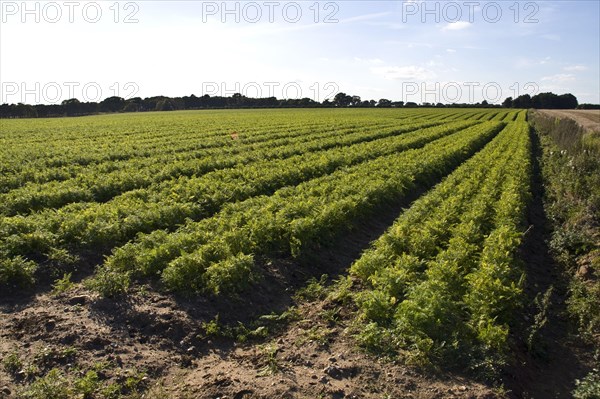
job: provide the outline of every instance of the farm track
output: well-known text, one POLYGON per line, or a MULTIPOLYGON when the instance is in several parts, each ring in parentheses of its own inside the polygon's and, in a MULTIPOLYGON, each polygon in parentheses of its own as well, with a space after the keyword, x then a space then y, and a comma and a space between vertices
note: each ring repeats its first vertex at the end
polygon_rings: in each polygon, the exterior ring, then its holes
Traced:
POLYGON ((600 110, 542 110, 538 111, 545 114, 559 119, 564 118, 572 119, 585 129, 585 130, 595 132, 600 132, 600 110))

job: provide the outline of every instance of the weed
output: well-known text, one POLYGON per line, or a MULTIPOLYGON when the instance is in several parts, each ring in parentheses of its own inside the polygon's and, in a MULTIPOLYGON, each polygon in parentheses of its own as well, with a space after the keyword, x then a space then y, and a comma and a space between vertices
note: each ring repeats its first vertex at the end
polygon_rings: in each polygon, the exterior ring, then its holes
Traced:
POLYGON ((279 349, 276 345, 266 345, 263 349, 264 360, 265 364, 259 371, 259 375, 263 376, 273 375, 280 371, 280 366, 277 359, 277 353, 279 349))
POLYGON ((101 389, 100 392, 101 396, 106 399, 118 399, 121 395, 122 387, 120 384, 116 383, 110 383, 101 389))
POLYGON ((99 379, 98 374, 94 371, 90 370, 82 377, 74 381, 74 390, 81 395, 85 399, 91 398, 94 393, 99 387, 99 379))
POLYGON ((75 284, 71 281, 72 275, 72 273, 65 273, 62 278, 56 280, 54 284, 53 285, 53 289, 52 293, 55 295, 59 295, 68 291, 74 288, 75 284))
POLYGON ((23 367, 23 363, 19 356, 17 352, 15 351, 6 356, 3 360, 2 363, 4 370, 10 374, 14 375, 20 371, 23 367))
POLYGON ((340 315, 341 309, 340 307, 334 307, 329 309, 325 309, 320 313, 320 317, 324 320, 330 325, 334 325, 338 323, 340 319, 340 315))
POLYGON ((534 304, 538 312, 535 314, 533 323, 529 329, 529 335, 527 340, 528 351, 541 355, 545 351, 543 343, 540 342, 541 331, 548 322, 548 315, 550 306, 552 305, 551 298, 553 291, 553 286, 550 286, 546 292, 537 294, 534 300, 534 304))
POLYGON ((308 301, 320 299, 324 299, 326 293, 326 289, 325 285, 328 280, 328 276, 324 273, 319 280, 315 278, 310 279, 307 285, 296 292, 295 298, 297 301, 304 300, 308 301))
POLYGON ((130 273, 120 271, 112 270, 108 267, 101 267, 93 278, 86 281, 86 287, 99 293, 104 297, 111 298, 123 295, 127 292, 130 284, 130 273))
POLYGON ((27 399, 68 399, 71 395, 68 382, 64 375, 57 369, 52 369, 44 376, 38 378, 21 392, 20 397, 27 399))
POLYGON ((325 346, 329 343, 331 334, 334 333, 332 329, 325 328, 321 326, 312 326, 309 330, 305 330, 301 336, 297 339, 295 343, 297 346, 301 346, 309 342, 314 342, 321 346, 325 346))
POLYGON ((576 380, 576 388, 573 392, 573 397, 576 399, 596 399, 600 398, 600 373, 598 369, 595 369, 587 375, 583 380, 576 380))

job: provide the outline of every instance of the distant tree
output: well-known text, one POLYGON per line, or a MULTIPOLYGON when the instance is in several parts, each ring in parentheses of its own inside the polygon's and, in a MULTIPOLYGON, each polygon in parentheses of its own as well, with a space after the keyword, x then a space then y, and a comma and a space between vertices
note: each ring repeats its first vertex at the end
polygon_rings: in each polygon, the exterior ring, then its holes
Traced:
POLYGON ((167 98, 159 100, 156 104, 155 109, 157 111, 171 111, 175 109, 172 99, 167 98))
POLYGON ((516 108, 531 108, 532 106, 531 97, 529 94, 525 94, 518 97, 513 100, 513 107, 516 108))
POLYGON ((81 108, 81 104, 79 100, 75 98, 72 99, 64 100, 61 104, 64 110, 66 115, 71 116, 77 115, 81 112, 80 110, 81 108))
POLYGON ((36 109, 36 108, 31 105, 20 103, 14 108, 14 114, 19 117, 22 118, 33 118, 38 117, 38 113, 36 109))
POLYGON ((558 97, 556 94, 549 92, 543 92, 545 93, 540 93, 532 97, 531 102, 531 107, 538 109, 553 109, 557 108, 558 102, 558 97))
POLYGON ((585 104, 581 104, 576 108, 581 109, 600 109, 600 104, 596 104, 584 103, 585 104))
POLYGON ((122 110, 125 104, 125 100, 121 97, 113 96, 114 97, 109 97, 99 103, 101 112, 117 112, 122 110))
POLYGON ((406 108, 414 108, 418 107, 418 104, 414 102, 408 102, 403 106, 406 108))
POLYGON ((559 102, 560 108, 565 109, 575 109, 579 106, 577 98, 574 95, 570 93, 565 93, 567 94, 560 95, 559 98, 559 102))
POLYGON ((531 107, 539 109, 573 109, 577 107, 578 103, 577 98, 573 95, 569 93, 561 95, 557 95, 551 92, 543 92, 545 93, 540 93, 532 97, 531 102, 531 107))
POLYGON ((123 112, 138 112, 140 111, 140 107, 139 104, 132 102, 126 102, 125 106, 123 108, 123 112))
POLYGON ((511 97, 507 97, 502 104, 503 107, 508 108, 512 108, 513 106, 513 98, 511 97))
POLYGON ((143 106, 143 100, 139 97, 135 97, 124 101, 126 102, 123 108, 124 113, 125 112, 135 112, 144 111, 143 106))
POLYGON ((336 107, 348 107, 351 103, 353 98, 345 93, 341 92, 335 95, 333 102, 336 107))
POLYGON ((381 107, 385 108, 390 107, 392 106, 392 102, 388 99, 380 99, 377 104, 377 107, 381 107))

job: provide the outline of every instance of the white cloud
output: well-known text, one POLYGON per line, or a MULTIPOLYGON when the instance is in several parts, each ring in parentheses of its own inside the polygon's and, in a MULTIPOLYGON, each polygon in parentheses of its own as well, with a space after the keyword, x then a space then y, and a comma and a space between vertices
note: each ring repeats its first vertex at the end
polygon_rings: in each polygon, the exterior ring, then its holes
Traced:
POLYGON ((354 57, 354 61, 358 63, 363 63, 375 65, 379 65, 384 63, 384 61, 378 58, 367 59, 358 57, 354 57))
POLYGON ((470 27, 471 25, 472 24, 466 21, 456 21, 458 22, 453 22, 449 23, 442 28, 442 30, 446 31, 450 30, 451 31, 463 30, 470 27))
POLYGON ((386 79, 392 80, 407 79, 424 80, 433 78, 437 75, 432 71, 428 70, 422 67, 416 66, 405 66, 401 67, 395 66, 379 67, 371 69, 373 73, 382 76, 386 79))
POLYGON ((343 19, 339 19, 339 23, 349 23, 354 22, 365 21, 379 18, 384 17, 390 15, 390 12, 382 12, 378 13, 374 13, 366 14, 350 17, 343 19))
POLYGON ((448 48, 450 49, 446 49, 446 52, 451 53, 456 53, 456 50, 454 49, 448 48))
POLYGON ((576 77, 572 74, 554 74, 556 75, 546 76, 541 78, 541 81, 560 82, 567 82, 574 81, 576 77))
POLYGON ((583 65, 571 65, 573 66, 568 66, 563 68, 563 70, 568 71, 578 71, 576 72, 584 71, 588 70, 588 67, 583 65))
POLYGON ((551 61, 551 57, 548 56, 542 59, 533 59, 523 58, 519 59, 515 62, 515 66, 518 68, 526 68, 537 67, 541 65, 547 65, 551 61))

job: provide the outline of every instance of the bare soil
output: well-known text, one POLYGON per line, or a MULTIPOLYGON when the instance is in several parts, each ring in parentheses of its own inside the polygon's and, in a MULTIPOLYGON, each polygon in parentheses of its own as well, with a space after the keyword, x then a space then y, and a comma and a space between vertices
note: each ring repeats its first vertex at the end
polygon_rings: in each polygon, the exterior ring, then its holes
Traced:
MULTIPOLYGON (((24 304, 17 300, 2 305, 0 324, 0 354, 2 358, 16 351, 26 364, 37 364, 40 375, 56 366, 69 375, 80 376, 76 369, 89 370, 102 363, 110 365, 102 371, 101 377, 108 381, 122 382, 130 370, 145 371, 144 387, 148 392, 146 397, 191 398, 378 398, 390 397, 395 398, 493 398, 497 396, 491 388, 455 375, 423 375, 405 366, 378 359, 361 351, 356 345, 344 320, 351 319, 350 314, 339 314, 339 321, 324 316, 341 312, 326 301, 305 302, 298 307, 299 319, 288 324, 281 330, 265 339, 241 344, 229 338, 206 337, 202 323, 211 319, 196 316, 191 302, 186 305, 167 294, 137 292, 126 301, 101 299, 80 288, 58 297, 44 292, 24 304), (60 355, 73 349, 77 352, 66 357, 60 355)), ((26 376, 14 378, 3 369, 0 373, 1 398, 14 398, 26 376)))
POLYGON ((569 118, 574 120, 581 126, 585 129, 591 131, 600 132, 600 110, 539 110, 542 112, 553 117, 560 118, 569 118))

